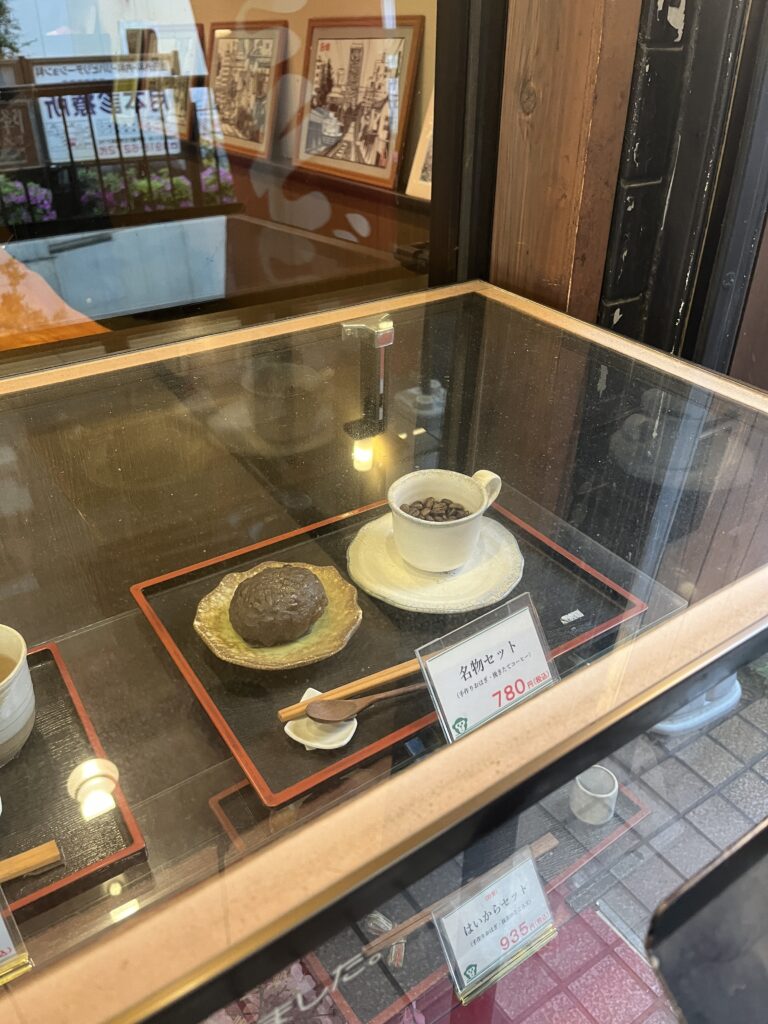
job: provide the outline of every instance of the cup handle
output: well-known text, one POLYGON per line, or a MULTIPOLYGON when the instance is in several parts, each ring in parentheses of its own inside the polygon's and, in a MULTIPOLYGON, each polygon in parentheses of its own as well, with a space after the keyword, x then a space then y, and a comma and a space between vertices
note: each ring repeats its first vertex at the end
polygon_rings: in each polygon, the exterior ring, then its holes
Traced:
POLYGON ((485 503, 483 507, 483 512, 494 502, 500 493, 502 481, 498 475, 492 472, 485 470, 480 470, 473 474, 472 479, 480 485, 484 491, 486 496, 485 503))

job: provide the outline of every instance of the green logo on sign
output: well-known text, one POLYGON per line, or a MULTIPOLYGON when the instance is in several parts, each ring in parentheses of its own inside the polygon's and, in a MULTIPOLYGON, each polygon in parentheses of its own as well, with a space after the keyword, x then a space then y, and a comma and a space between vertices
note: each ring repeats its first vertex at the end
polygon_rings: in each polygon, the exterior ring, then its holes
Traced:
POLYGON ((467 979, 472 980, 477 974, 478 969, 476 964, 471 964, 465 969, 464 974, 467 979))
POLYGON ((468 721, 466 717, 460 717, 454 722, 452 726, 453 730, 457 735, 461 735, 465 733, 467 729, 468 725, 468 721))

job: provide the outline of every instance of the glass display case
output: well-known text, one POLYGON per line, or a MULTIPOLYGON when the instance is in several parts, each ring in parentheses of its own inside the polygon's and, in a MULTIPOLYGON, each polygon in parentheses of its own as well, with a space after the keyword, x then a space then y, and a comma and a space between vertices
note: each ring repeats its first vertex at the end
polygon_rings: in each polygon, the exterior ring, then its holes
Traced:
MULTIPOLYGON (((644 933, 659 902, 768 814, 768 473, 768 400, 761 393, 484 284, 470 283, 0 379, 0 619, 26 639, 38 719, 17 757, 0 769, 0 861, 55 840, 62 856, 42 873, 7 879, 4 888, 35 968, 0 994, 3 1019, 107 1020, 326 1021, 330 1024, 418 1024, 478 1012, 501 1024, 666 1022, 674 1013, 643 952, 644 933), (352 734, 324 746, 289 709, 314 690, 364 694, 421 679, 415 651, 524 593, 530 596, 559 682, 448 744, 425 688, 359 712, 352 734), (449 509, 463 503, 480 532, 459 569, 433 573, 404 563, 391 530, 402 504, 442 497, 414 492, 387 506, 390 485, 416 470, 460 474, 497 473, 501 485, 483 515, 467 490, 447 493, 449 509), (245 644, 226 616, 236 587, 265 571, 264 563, 301 563, 322 580, 328 604, 300 640, 245 644), (437 925, 489 892, 498 892, 478 914, 500 928, 494 969, 464 1008, 457 994, 473 976, 437 925), (524 869, 538 894, 536 922, 510 920, 501 903, 524 869), (101 763, 99 787, 83 790, 79 768, 101 763)), ((417 542, 429 554, 449 522, 437 522, 417 542)), ((496 668, 468 666, 470 684, 496 668)))

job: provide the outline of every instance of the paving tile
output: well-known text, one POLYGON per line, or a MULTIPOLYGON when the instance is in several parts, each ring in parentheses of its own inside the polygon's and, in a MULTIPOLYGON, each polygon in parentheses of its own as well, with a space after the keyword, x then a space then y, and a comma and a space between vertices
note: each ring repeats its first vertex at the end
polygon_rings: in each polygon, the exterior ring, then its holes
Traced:
POLYGON ((642 982, 658 996, 663 996, 663 991, 661 983, 653 969, 644 956, 638 953, 635 949, 624 944, 619 944, 614 950, 615 954, 633 971, 642 982))
POLYGON ((631 1024, 641 1013, 652 1005, 654 995, 614 956, 609 954, 571 983, 568 988, 599 1024, 631 1024))
POLYGON ((569 805, 569 795, 572 782, 568 783, 556 790, 540 801, 540 805, 544 808, 560 822, 573 815, 569 805))
POLYGON ((568 980, 581 971, 605 950, 605 945, 585 922, 577 916, 572 918, 558 933, 557 937, 540 950, 540 956, 550 970, 562 980, 568 980))
POLYGON ((641 837, 647 837, 653 834, 666 824, 677 816, 675 811, 662 799, 657 792, 639 781, 634 781, 631 789, 638 799, 649 813, 633 827, 633 833, 641 837))
POLYGON ((766 757, 756 763, 753 767, 756 772, 762 777, 768 779, 768 757, 766 757))
POLYGON ((640 735, 615 752, 613 756, 635 775, 640 775, 664 759, 667 755, 665 748, 652 736, 640 735))
POLYGON ((764 732, 768 732, 768 698, 763 697, 747 707, 741 713, 744 718, 759 728, 764 732))
POLYGON ((704 730, 693 730, 682 734, 662 735, 654 734, 657 740, 667 751, 671 753, 676 751, 704 730))
POLYGON ((643 775, 645 782, 679 813, 683 813, 694 804, 710 793, 710 787, 676 757, 670 757, 643 775))
POLYGON ((647 857, 632 871, 622 879, 624 885, 648 910, 654 911, 661 901, 681 885, 683 880, 680 874, 668 865, 656 854, 652 852, 651 856, 647 857))
POLYGON ((598 911, 604 906, 613 912, 634 934, 645 937, 650 920, 650 913, 622 884, 618 883, 597 901, 598 911))
POLYGON ((642 1024, 680 1024, 680 1019, 676 1014, 670 1005, 667 1002, 666 1005, 657 1009, 647 1017, 642 1020, 642 1024))
POLYGON ((517 1021, 532 1009, 554 990, 558 988, 558 981, 545 967, 540 957, 536 954, 498 982, 495 989, 496 995, 495 1002, 513 1021, 517 1021))
POLYGON ((653 850, 647 845, 641 845, 627 854, 627 855, 613 865, 611 872, 615 877, 621 880, 638 870, 646 861, 655 857, 653 850))
POLYGON ((748 764, 757 758, 768 753, 768 740, 762 732, 739 715, 734 715, 711 730, 709 734, 719 742, 744 763, 748 764))
POLYGON ((590 883, 573 889, 567 896, 567 903, 577 915, 594 904, 616 881, 615 877, 602 866, 599 872, 590 883))
POLYGON ((573 998, 568 994, 562 991, 557 993, 525 1019, 523 1024, 591 1024, 591 1020, 584 1013, 573 998))
POLYGON ((754 823, 762 822, 768 815, 768 783, 753 771, 747 771, 723 787, 722 793, 754 823))
POLYGON ((588 909, 581 917, 596 933, 607 946, 615 946, 623 941, 620 935, 609 923, 604 916, 594 909, 588 909))
POLYGON ((713 786, 718 787, 743 769, 744 764, 730 753, 723 747, 708 736, 702 736, 678 752, 677 757, 713 786))
POLYGON ((719 794, 715 794, 688 813, 686 817, 695 827, 722 850, 732 845, 751 829, 752 823, 738 810, 719 794))
POLYGON ((668 826, 650 841, 654 849, 658 852, 685 878, 691 878, 705 865, 717 857, 719 849, 708 840, 688 821, 681 819, 668 826))

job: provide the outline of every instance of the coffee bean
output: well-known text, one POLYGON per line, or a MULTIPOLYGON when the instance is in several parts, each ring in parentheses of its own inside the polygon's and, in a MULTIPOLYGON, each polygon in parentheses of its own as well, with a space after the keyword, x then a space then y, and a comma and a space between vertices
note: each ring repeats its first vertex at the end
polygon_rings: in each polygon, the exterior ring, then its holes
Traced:
POLYGON ((400 509, 405 513, 426 522, 451 522, 467 517, 472 514, 459 502, 452 501, 449 497, 439 499, 429 496, 422 501, 418 500, 408 503, 401 504, 400 509))

